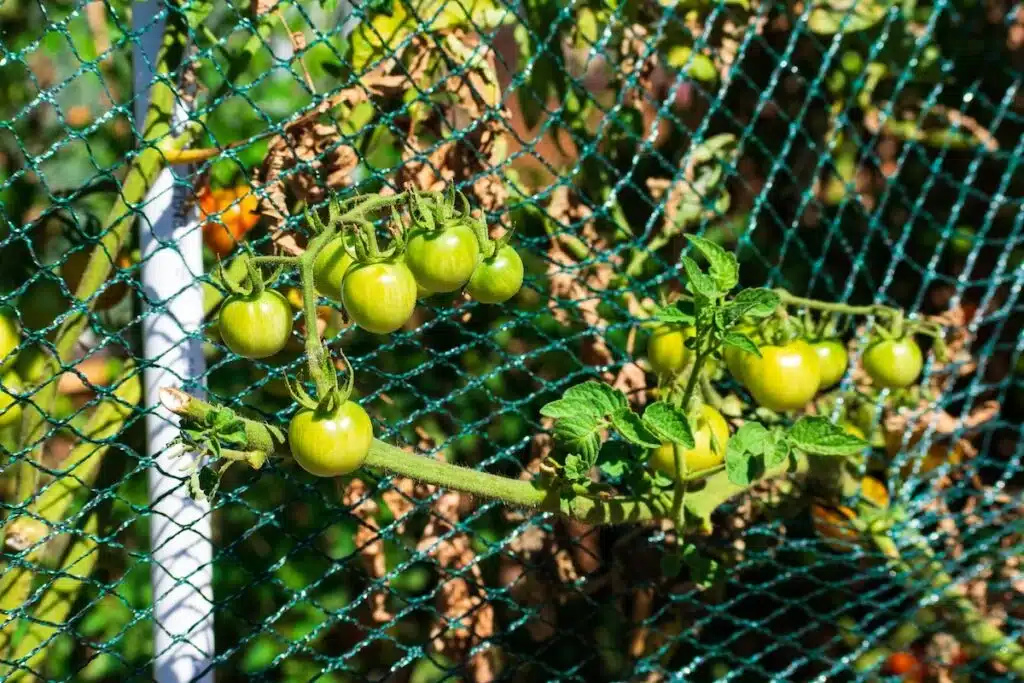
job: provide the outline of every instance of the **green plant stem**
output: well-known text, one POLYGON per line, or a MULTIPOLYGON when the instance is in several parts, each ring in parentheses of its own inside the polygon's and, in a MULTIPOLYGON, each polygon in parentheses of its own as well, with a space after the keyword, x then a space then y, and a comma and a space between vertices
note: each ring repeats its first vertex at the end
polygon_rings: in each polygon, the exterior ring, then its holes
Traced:
POLYGON ((922 582, 939 591, 941 603, 950 611, 960 637, 980 648, 989 658, 997 661, 1019 677, 1024 677, 1024 647, 1010 638, 1000 629, 988 621, 975 605, 958 590, 953 579, 942 568, 927 542, 917 531, 902 528, 896 538, 888 533, 872 535, 874 543, 886 558, 895 575, 903 581, 911 591, 919 591, 922 582), (908 557, 901 549, 897 539, 914 551, 914 556, 908 557))
MULTIPOLYGON (((469 493, 486 499, 503 501, 508 504, 569 516, 591 524, 615 524, 629 522, 642 522, 675 517, 672 513, 671 494, 645 497, 606 496, 576 492, 551 480, 529 482, 486 473, 410 453, 375 439, 365 462, 365 466, 409 477, 419 481, 469 493)), ((745 492, 748 488, 729 481, 727 472, 720 469, 700 481, 695 488, 686 491, 685 506, 687 524, 702 530, 709 529, 711 513, 730 499, 745 492)), ((193 423, 208 426, 214 415, 228 409, 215 406, 176 389, 166 388, 161 391, 161 401, 169 410, 193 423)), ((281 430, 262 422, 240 417, 243 422, 249 443, 237 448, 253 451, 261 450, 268 456, 286 448, 285 437, 281 430)), ((769 469, 763 478, 807 473, 808 458, 797 453, 787 462, 769 469)))
POLYGON ((784 289, 778 288, 773 291, 778 295, 783 305, 802 307, 821 311, 851 315, 890 317, 897 313, 896 309, 879 304, 864 306, 859 306, 836 302, 827 302, 809 298, 796 296, 784 289))

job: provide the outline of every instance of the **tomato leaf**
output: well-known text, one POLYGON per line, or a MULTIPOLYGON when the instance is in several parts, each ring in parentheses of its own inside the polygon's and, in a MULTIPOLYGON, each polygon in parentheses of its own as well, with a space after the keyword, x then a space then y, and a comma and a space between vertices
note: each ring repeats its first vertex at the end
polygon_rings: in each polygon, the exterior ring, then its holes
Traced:
POLYGON ((686 274, 687 282, 687 287, 693 294, 702 296, 708 299, 714 299, 721 295, 713 280, 707 275, 703 273, 697 263, 692 259, 684 255, 681 259, 681 263, 686 274))
POLYGON ((602 416, 611 414, 627 406, 628 402, 625 395, 621 391, 601 382, 591 380, 571 387, 563 395, 563 400, 567 400, 592 405, 602 416))
POLYGON ((740 486, 747 486, 763 474, 764 466, 764 454, 769 435, 768 431, 761 423, 749 422, 741 426, 729 440, 726 450, 725 463, 728 477, 731 482, 740 486))
POLYGON ((808 453, 825 456, 847 456, 859 453, 869 446, 868 442, 847 432, 839 425, 824 417, 802 417, 791 427, 788 433, 789 440, 792 446, 808 453))
POLYGON ((628 445, 620 441, 607 441, 602 446, 598 454, 597 463, 599 470, 606 479, 617 481, 623 478, 636 462, 633 457, 628 445))
POLYGON ((657 309, 653 317, 657 320, 661 322, 677 324, 692 325, 695 319, 692 312, 684 311, 677 305, 667 306, 657 309))
POLYGON ((709 271, 710 277, 721 294, 729 293, 738 283, 739 269, 735 255, 727 251, 717 244, 704 238, 692 235, 686 235, 687 239, 702 253, 709 263, 709 271))
POLYGON ((651 431, 663 439, 680 445, 686 448, 694 448, 695 444, 691 428, 683 411, 664 401, 659 401, 649 405, 645 410, 643 416, 643 423, 651 431))
POLYGON ((754 341, 744 334, 735 332, 727 332, 723 337, 722 341, 724 345, 740 349, 746 353, 754 354, 759 357, 762 355, 754 341))
POLYGON ((781 302, 777 294, 769 289, 761 288, 750 288, 739 291, 726 308, 726 317, 731 325, 744 316, 758 319, 767 317, 773 314, 781 302))
POLYGON ((554 427, 555 436, 561 442, 573 453, 577 454, 592 466, 596 459, 600 443, 599 432, 605 423, 595 418, 582 416, 575 416, 558 420, 554 427))
POLYGON ((581 481, 588 480, 591 467, 587 464, 583 458, 578 455, 572 454, 565 457, 564 468, 564 475, 570 481, 581 481))
POLYGON ((686 545, 682 551, 682 559, 689 569, 693 581, 702 588, 707 588, 714 584, 721 576, 721 567, 719 562, 703 553, 695 545, 686 545))
POLYGON ((644 424, 640 416, 627 407, 618 410, 612 414, 612 426, 624 439, 633 444, 650 448, 656 448, 661 445, 661 441, 644 424))
POLYGON ((585 417, 600 418, 602 414, 597 407, 590 403, 569 398, 563 398, 548 403, 540 409, 540 413, 547 417, 558 419, 577 417, 585 417))
POLYGON ((769 437, 764 448, 766 467, 775 467, 784 463, 790 454, 791 446, 784 429, 780 427, 775 427, 769 433, 769 437))

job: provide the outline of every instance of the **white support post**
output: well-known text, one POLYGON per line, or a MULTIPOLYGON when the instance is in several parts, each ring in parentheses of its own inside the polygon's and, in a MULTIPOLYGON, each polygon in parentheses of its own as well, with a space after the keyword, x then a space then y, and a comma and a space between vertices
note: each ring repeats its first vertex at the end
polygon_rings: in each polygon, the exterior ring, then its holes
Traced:
MULTIPOLYGON (((213 682, 211 663, 214 652, 212 601, 212 552, 209 505, 191 500, 184 485, 181 460, 171 461, 168 444, 177 434, 177 419, 159 404, 158 391, 163 387, 175 387, 202 378, 205 370, 200 333, 203 314, 202 289, 198 278, 202 273, 202 245, 194 214, 187 220, 177 214, 182 201, 175 199, 175 169, 164 169, 149 192, 139 223, 142 260, 141 288, 151 305, 143 317, 144 379, 148 454, 155 460, 148 474, 154 634, 154 680, 158 683, 213 682)), ((153 21, 167 5, 157 0, 147 0, 133 4, 133 28, 141 34, 134 50, 135 121, 137 130, 142 130, 149 99, 148 94, 164 29, 164 21, 153 21)), ((198 386, 185 387, 194 393, 198 386)))

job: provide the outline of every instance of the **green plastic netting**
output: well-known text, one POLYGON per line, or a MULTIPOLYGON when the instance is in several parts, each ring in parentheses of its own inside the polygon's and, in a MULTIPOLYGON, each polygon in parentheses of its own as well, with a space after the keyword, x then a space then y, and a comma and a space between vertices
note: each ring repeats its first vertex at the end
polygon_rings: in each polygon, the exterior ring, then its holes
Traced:
MULTIPOLYGON (((485 306, 456 294, 427 297, 403 330, 383 338, 346 325, 338 303, 322 300, 326 339, 352 358, 358 395, 383 441, 509 477, 528 476, 551 451, 550 424, 538 410, 580 380, 603 378, 643 401, 656 382, 643 368, 645 305, 678 288, 684 234, 699 234, 737 252, 744 286, 772 286, 830 301, 899 306, 912 314, 943 315, 953 331, 954 372, 932 382, 938 396, 927 415, 890 429, 896 440, 878 475, 942 567, 986 619, 1019 643, 1024 630, 1022 288, 1024 244, 1024 5, 1014 2, 839 0, 775 3, 758 0, 415 0, 157 3, 153 25, 132 21, 140 5, 118 0, 2 0, 0 12, 0 301, 20 327, 0 396, 5 565, 0 582, 0 679, 94 681, 154 680, 155 649, 147 473, 158 453, 147 453, 141 371, 145 318, 163 313, 139 283, 146 184, 174 149, 202 150, 173 168, 179 220, 205 233, 203 289, 208 313, 223 295, 213 275, 218 225, 193 222, 206 188, 250 187, 261 216, 246 237, 257 251, 300 249, 308 230, 300 208, 324 209, 331 193, 461 189, 496 231, 511 229, 528 271, 521 294, 504 305, 485 306), (177 98, 189 122, 173 130, 134 119, 133 48, 166 21, 173 40, 147 89, 177 98), (97 244, 116 265, 99 295, 75 299, 75 288, 107 268, 81 273, 97 244), (55 350, 63 357, 56 373, 45 362, 55 350), (6 420, 16 398, 23 417, 6 420)), ((1006 668, 966 642, 939 601, 940 587, 891 571, 875 550, 836 553, 816 537, 805 506, 790 514, 762 514, 771 486, 720 511, 699 560, 667 573, 663 562, 672 531, 664 525, 589 526, 367 471, 343 479, 314 479, 282 459, 260 469, 229 468, 212 503, 215 680, 331 681, 880 680, 894 673, 883 648, 914 652, 928 680, 1011 680, 1006 668)), ((301 352, 250 362, 225 351, 209 314, 201 334, 207 370, 184 385, 207 388, 209 400, 283 422, 294 410, 281 381, 302 367, 301 352)), ((924 382, 940 376, 931 355, 924 382)), ((253 210, 242 192, 233 211, 253 210)))

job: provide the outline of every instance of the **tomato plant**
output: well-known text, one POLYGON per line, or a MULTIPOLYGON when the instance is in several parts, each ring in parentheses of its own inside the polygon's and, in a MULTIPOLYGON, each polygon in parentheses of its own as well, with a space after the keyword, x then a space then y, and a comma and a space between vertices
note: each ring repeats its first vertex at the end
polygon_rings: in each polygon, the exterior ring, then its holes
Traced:
POLYGON ((405 253, 406 263, 416 279, 417 284, 425 291, 431 293, 444 293, 456 291, 466 285, 480 261, 480 254, 478 241, 472 229, 464 223, 457 223, 440 230, 417 230, 408 239, 405 253))
POLYGON ((18 393, 22 391, 22 385, 19 377, 13 371, 6 371, 2 376, 0 383, 0 428, 13 426, 18 424, 21 418, 22 410, 20 402, 12 393, 18 393))
POLYGON ((651 451, 650 461, 654 468, 670 477, 677 479, 681 478, 686 474, 710 469, 723 463, 730 432, 728 424, 720 412, 705 403, 699 410, 694 421, 693 437, 695 444, 693 448, 687 448, 668 442, 651 451), (676 452, 678 448, 678 463, 682 465, 683 471, 678 470, 676 452))
POLYGON ((482 303, 493 304, 502 303, 512 298, 522 287, 524 275, 524 267, 521 257, 509 244, 499 248, 493 256, 482 260, 473 271, 465 290, 472 297, 482 303))
POLYGON ((314 262, 314 280, 317 290, 325 296, 336 299, 341 297, 342 286, 345 274, 354 261, 345 249, 343 240, 339 238, 326 245, 316 258, 314 262))
MULTIPOLYGON (((60 267, 60 272, 69 290, 73 293, 77 291, 92 251, 88 250, 80 250, 69 254, 60 267)), ((129 290, 129 284, 122 280, 106 282, 104 288, 94 301, 94 308, 99 311, 108 310, 122 301, 129 290)), ((129 253, 122 253, 110 264, 115 268, 124 270, 129 268, 134 264, 129 253)))
POLYGON ((690 326, 663 324, 654 330, 648 342, 647 355, 649 361, 654 372, 660 375, 675 375, 682 371, 692 358, 692 353, 685 346, 686 340, 694 336, 694 329, 690 326))
POLYGON ((923 354, 917 343, 910 336, 899 339, 875 339, 864 352, 862 360, 866 371, 876 385, 883 388, 906 388, 915 382, 920 375, 923 367, 923 354))
POLYGON ((820 389, 824 390, 833 386, 839 382, 845 374, 848 366, 848 355, 845 347, 840 340, 833 339, 826 339, 810 344, 819 358, 820 378, 820 389))
POLYGON ((821 383, 820 364, 817 354, 805 340, 794 340, 782 345, 767 345, 759 347, 760 355, 746 354, 740 371, 748 388, 756 401, 763 406, 777 412, 796 410, 804 407, 816 394, 821 383))
POLYGON ((326 411, 306 409, 300 410, 290 421, 288 431, 289 448, 295 461, 310 474, 321 477, 339 476, 353 472, 364 463, 373 440, 373 428, 369 416, 360 405, 352 401, 345 401, 333 411, 326 411))
POLYGON ((246 358, 261 359, 275 355, 284 349, 292 330, 292 309, 283 295, 273 290, 264 290, 260 293, 249 295, 232 295, 222 305, 218 318, 218 329, 222 340, 231 351, 246 358))
POLYGON ((416 280, 408 267, 400 259, 373 263, 359 264, 349 269, 342 286, 342 302, 350 318, 363 329, 378 334, 388 334, 402 327, 411 317, 415 307, 417 296, 416 280))

